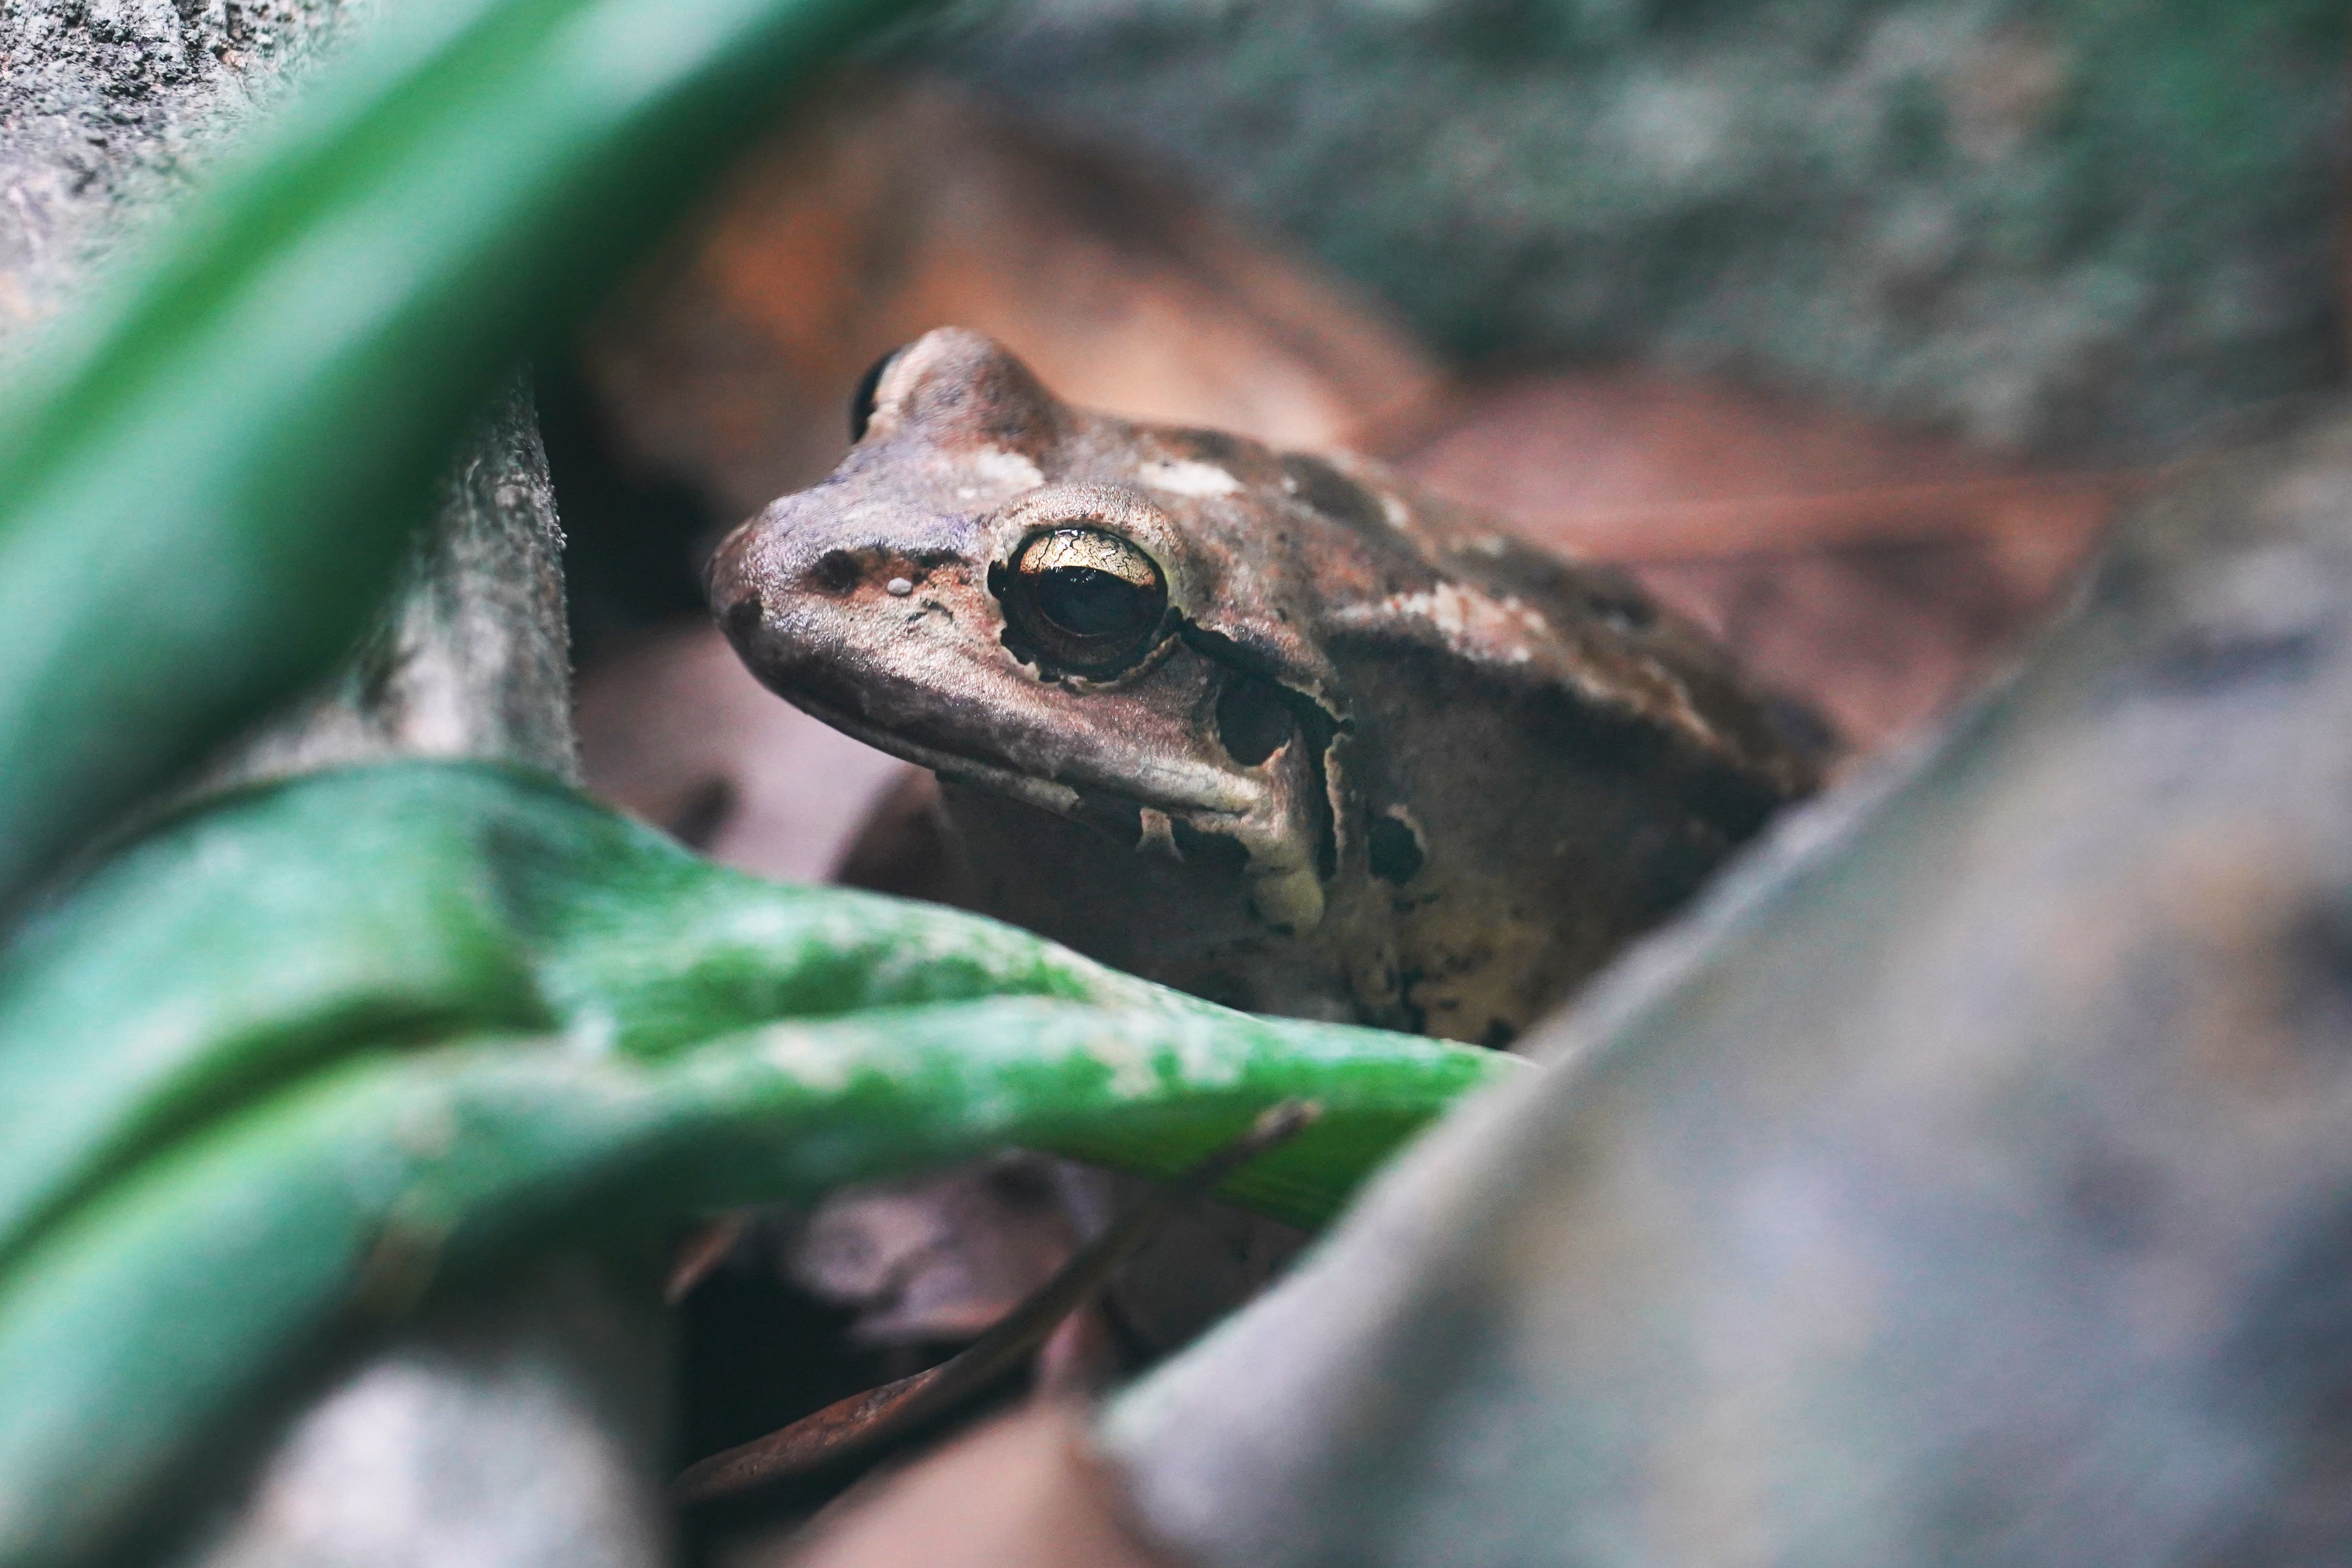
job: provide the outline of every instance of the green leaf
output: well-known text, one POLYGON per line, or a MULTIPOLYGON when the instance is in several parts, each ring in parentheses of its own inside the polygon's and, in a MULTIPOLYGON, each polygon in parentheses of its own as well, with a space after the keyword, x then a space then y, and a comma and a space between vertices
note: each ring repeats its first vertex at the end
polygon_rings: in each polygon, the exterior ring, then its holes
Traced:
POLYGON ((1326 1115, 1294 1144, 1234 1177, 1227 1194, 1303 1222, 1324 1216, 1374 1160, 1452 1097, 1524 1063, 1416 1037, 1192 1009, 1117 1010, 1045 999, 1003 999, 866 1014, 854 1020, 775 1026, 647 1060, 585 1054, 567 1043, 490 1043, 405 1054, 370 1053, 235 1114, 142 1167, 55 1228, 0 1284, 0 1564, 58 1563, 89 1555, 241 1408, 354 1331, 403 1312, 445 1274, 471 1277, 532 1247, 612 1237, 698 1208, 814 1194, 838 1183, 916 1168, 1007 1142, 1099 1157, 1147 1173, 1173 1173, 1284 1097, 1316 1098, 1326 1115))
POLYGON ((11 389, 0 447, 0 905, 97 828, 265 710, 320 677, 357 635, 463 426, 519 355, 572 321, 801 79, 852 34, 905 8, 902 0, 436 0, 393 9, 352 59, 323 74, 294 112, 197 197, 70 337, 43 356, 45 382, 11 389))
MULTIPOLYGON (((577 1051, 657 1058, 689 1043, 769 1021, 1000 995, 1035 995, 1261 1028, 1243 1016, 1125 976, 1000 922, 934 906, 840 889, 774 885, 714 866, 555 782, 490 765, 421 762, 322 773, 240 792, 184 814, 126 847, 0 952, 0 1269, 79 1198, 186 1129, 353 1050, 487 1030, 563 1033, 577 1051)), ((1491 1056, 1370 1030, 1341 1030, 1361 1050, 1402 1060, 1488 1062, 1491 1056)))
POLYGON ((366 1322, 405 1310, 430 1283, 569 1239, 618 1246, 698 1209, 795 1196, 1015 1142, 1154 1174, 1174 1173, 1282 1098, 1317 1099, 1326 1114, 1309 1132, 1235 1176, 1226 1195, 1297 1223, 1319 1222, 1387 1152, 1464 1091, 1525 1068, 1504 1055, 1382 1031, 1246 1016, 1132 979, 983 917, 844 889, 774 886, 712 866, 555 783, 488 765, 418 763, 320 774, 236 793, 157 826, 31 924, 0 958, 0 1565, 86 1553, 231 1417, 366 1322), (433 1039, 495 1028, 533 1030, 533 1040, 443 1047, 433 1039))
POLYGON ((1235 1177, 1227 1195, 1298 1223, 1318 1222, 1387 1152, 1464 1091, 1523 1067, 1498 1054, 1376 1030, 1249 1017, 1118 973, 995 921, 844 889, 774 886, 709 864, 555 782, 490 765, 420 762, 310 775, 218 796, 152 826, 24 928, 0 955, 0 1564, 86 1552, 236 1414, 371 1318, 404 1308, 429 1281, 572 1238, 620 1246, 700 1208, 787 1197, 1014 1141, 1150 1173, 1175 1173, 1277 1099, 1316 1098, 1327 1114, 1308 1133, 1235 1177), (487 1030, 530 1031, 532 1042, 447 1048, 436 1041, 487 1030))

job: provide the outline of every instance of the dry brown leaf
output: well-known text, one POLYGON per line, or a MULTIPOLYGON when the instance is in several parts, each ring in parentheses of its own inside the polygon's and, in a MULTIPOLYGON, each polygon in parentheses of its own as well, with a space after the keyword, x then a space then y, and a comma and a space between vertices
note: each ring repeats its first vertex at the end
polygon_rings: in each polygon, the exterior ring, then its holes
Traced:
POLYGON ((1697 378, 1631 372, 1526 374, 1468 390, 1381 433, 1376 443, 1391 460, 1434 490, 1499 513, 1547 547, 1626 563, 1661 597, 1720 637, 1759 680, 1815 708, 1850 744, 1865 751, 1947 709, 2048 605, 2095 542, 2128 476, 2037 472, 1961 444, 1890 429, 1859 417, 1697 378))
POLYGON ((947 85, 855 72, 741 163, 705 214, 601 318, 585 339, 582 359, 625 456, 637 471, 688 479, 729 520, 824 477, 846 447, 845 410, 858 378, 878 356, 940 325, 961 325, 997 337, 1068 400, 1135 417, 1231 429, 1289 447, 1328 447, 1359 424, 1419 403, 1441 380, 1435 365, 1368 301, 1170 184, 989 111, 947 85))
POLYGON ((1049 1402, 992 1422, 905 1466, 878 1473, 825 1509, 805 1533, 790 1539, 741 1542, 719 1557, 719 1568, 1174 1568, 1175 1560, 1151 1544, 1130 1524, 1118 1483, 1095 1459, 1087 1436, 1083 1409, 1049 1402))

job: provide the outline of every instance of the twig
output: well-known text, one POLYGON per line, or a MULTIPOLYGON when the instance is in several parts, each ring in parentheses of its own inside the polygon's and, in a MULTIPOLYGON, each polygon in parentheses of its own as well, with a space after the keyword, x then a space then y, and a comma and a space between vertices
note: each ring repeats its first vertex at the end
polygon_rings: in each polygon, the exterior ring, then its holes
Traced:
POLYGON ((671 1495, 682 1506, 704 1503, 811 1473, 910 1433, 986 1392, 1037 1349, 1059 1322, 1094 1296, 1115 1270, 1192 1198, 1208 1194, 1241 1166, 1304 1130, 1320 1114, 1313 1101, 1285 1100, 1262 1114, 1248 1130, 1168 1183, 1069 1259, 1055 1275, 966 1349, 939 1366, 844 1399, 769 1435, 700 1460, 675 1479, 671 1495))

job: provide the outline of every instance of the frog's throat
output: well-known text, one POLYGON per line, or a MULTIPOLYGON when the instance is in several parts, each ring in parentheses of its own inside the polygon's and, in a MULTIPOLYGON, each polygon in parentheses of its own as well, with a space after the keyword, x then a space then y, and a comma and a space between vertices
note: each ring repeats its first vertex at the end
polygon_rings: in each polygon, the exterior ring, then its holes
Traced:
MULTIPOLYGON (((1262 922, 1284 934, 1303 935, 1319 924, 1326 902, 1312 848, 1299 835, 1268 832, 1265 824, 1196 801, 1144 799, 1138 794, 1140 805, 1193 818, 1205 812, 1220 823, 1247 853, 1246 877, 1252 909, 1262 922)), ((877 749, 933 772, 947 781, 984 786, 1022 803, 1066 817, 1076 816, 1084 799, 1078 788, 1056 780, 1039 778, 1003 765, 918 743, 803 694, 788 693, 788 700, 815 719, 877 749)))

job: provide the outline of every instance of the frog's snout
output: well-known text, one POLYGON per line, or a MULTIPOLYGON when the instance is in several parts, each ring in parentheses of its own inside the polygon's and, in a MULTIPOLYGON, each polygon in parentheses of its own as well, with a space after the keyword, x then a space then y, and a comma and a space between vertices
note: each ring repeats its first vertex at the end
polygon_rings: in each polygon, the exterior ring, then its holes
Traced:
POLYGON ((763 519, 757 519, 730 533, 714 554, 705 573, 705 592, 719 626, 746 666, 772 686, 798 677, 802 637, 795 636, 796 618, 791 606, 794 595, 789 578, 779 580, 776 542, 763 519))
POLYGON ((734 529, 721 542, 704 571, 705 597, 731 639, 736 638, 739 627, 756 624, 763 611, 757 587, 745 570, 745 553, 758 525, 755 519, 734 529))

